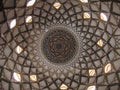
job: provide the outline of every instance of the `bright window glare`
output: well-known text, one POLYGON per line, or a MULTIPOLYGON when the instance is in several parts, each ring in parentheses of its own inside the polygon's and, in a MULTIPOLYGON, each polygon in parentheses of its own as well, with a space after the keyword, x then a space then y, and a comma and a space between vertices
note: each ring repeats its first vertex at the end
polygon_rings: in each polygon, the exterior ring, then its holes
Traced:
POLYGON ((101 48, 103 45, 103 41, 101 39, 97 42, 97 46, 98 44, 101 48))
POLYGON ((13 75, 14 79, 18 82, 22 81, 21 80, 21 75, 18 73, 14 72, 13 75))
POLYGON ((89 72, 89 76, 94 76, 95 74, 95 69, 90 69, 89 72))
POLYGON ((10 22, 9 27, 10 25, 10 29, 13 29, 16 25, 16 19, 14 19, 10 22))
POLYGON ((36 1, 37 0, 29 0, 27 3, 27 7, 30 7, 34 5, 36 1))
POLYGON ((26 19, 26 23, 31 23, 32 21, 32 16, 27 16, 26 19))
POLYGON ((59 9, 61 6, 62 5, 58 2, 55 2, 53 6, 57 9, 59 9))
POLYGON ((88 3, 88 0, 79 0, 83 3, 88 3))
POLYGON ((101 13, 100 16, 101 20, 106 21, 108 20, 108 18, 105 13, 101 13))
POLYGON ((35 75, 30 75, 30 79, 33 81, 37 81, 37 76, 35 75))
POLYGON ((67 90, 68 88, 68 86, 64 84, 63 83, 60 87, 61 90, 67 90))
POLYGON ((24 50, 19 46, 16 47, 16 52, 19 54, 24 50))
POLYGON ((90 86, 86 89, 89 90, 96 90, 96 86, 92 85, 94 86, 90 86))
POLYGON ((106 65, 104 69, 105 73, 107 73, 111 71, 111 64, 110 63, 106 65))
POLYGON ((83 18, 85 19, 89 19, 90 18, 90 14, 86 12, 83 14, 83 18))

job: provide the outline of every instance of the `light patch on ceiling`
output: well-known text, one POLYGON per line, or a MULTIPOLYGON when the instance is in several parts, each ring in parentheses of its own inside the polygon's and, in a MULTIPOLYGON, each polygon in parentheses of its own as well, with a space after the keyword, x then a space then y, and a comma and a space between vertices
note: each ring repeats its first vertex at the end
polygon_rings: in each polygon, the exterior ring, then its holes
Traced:
POLYGON ((19 54, 23 51, 23 50, 24 49, 19 46, 16 47, 16 52, 19 54))
POLYGON ((108 18, 106 14, 105 13, 101 13, 100 16, 101 20, 106 21, 108 21, 108 18))
POLYGON ((86 13, 83 13, 83 18, 85 19, 89 19, 91 17, 89 13, 88 12, 84 12, 86 13))
POLYGON ((95 74, 95 69, 89 69, 89 76, 94 76, 95 74))
POLYGON ((30 7, 34 5, 36 1, 37 0, 29 0, 27 3, 27 7, 30 7))
POLYGON ((35 75, 30 75, 30 79, 33 81, 37 81, 37 76, 35 75))
POLYGON ((86 89, 89 90, 96 90, 96 86, 94 85, 92 86, 90 86, 86 89))
POLYGON ((13 74, 13 78, 18 82, 22 81, 21 80, 21 75, 18 73, 14 72, 13 74))
POLYGON ((27 16, 26 19, 26 23, 31 23, 32 21, 32 16, 27 16))
POLYGON ((111 71, 111 64, 109 62, 104 68, 104 72, 107 73, 111 71))
POLYGON ((61 6, 62 5, 58 2, 55 2, 53 6, 57 9, 59 9, 61 6))
POLYGON ((79 0, 83 3, 88 3, 88 0, 79 0))
POLYGON ((98 46, 102 47, 103 46, 103 42, 101 38, 97 43, 98 46))
POLYGON ((16 26, 16 19, 14 19, 10 22, 9 26, 11 30, 12 29, 16 26))
POLYGON ((61 90, 67 90, 68 88, 68 86, 64 84, 63 83, 60 87, 61 90))

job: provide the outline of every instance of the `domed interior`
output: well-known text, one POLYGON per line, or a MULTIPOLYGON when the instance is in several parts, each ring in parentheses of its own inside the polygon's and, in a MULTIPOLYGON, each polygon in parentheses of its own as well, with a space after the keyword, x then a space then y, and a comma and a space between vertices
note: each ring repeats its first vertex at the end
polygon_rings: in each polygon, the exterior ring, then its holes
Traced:
POLYGON ((120 90, 120 0, 0 0, 0 90, 120 90))

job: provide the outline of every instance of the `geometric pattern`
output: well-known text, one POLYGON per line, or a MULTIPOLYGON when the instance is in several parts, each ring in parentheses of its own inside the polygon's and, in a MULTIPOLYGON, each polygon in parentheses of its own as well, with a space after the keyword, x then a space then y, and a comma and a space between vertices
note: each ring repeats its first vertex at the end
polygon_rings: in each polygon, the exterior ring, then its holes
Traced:
POLYGON ((96 86, 96 90, 120 90, 120 24, 120 2, 118 1, 88 0, 88 3, 83 3, 78 0, 57 0, 62 6, 58 9, 54 9, 53 4, 57 1, 55 0, 37 0, 33 7, 26 7, 27 0, 1 0, 0 3, 0 90, 60 90, 60 85, 64 84, 68 86, 68 90, 87 90, 88 87, 94 85, 96 86), (38 60, 43 60, 39 55, 37 46, 39 47, 37 42, 40 35, 44 35, 50 26, 57 24, 64 25, 68 27, 72 27, 72 31, 77 35, 79 42, 83 45, 79 49, 80 56, 79 56, 74 64, 66 65, 63 66, 64 70, 58 68, 54 69, 51 64, 47 64, 38 60), (13 77, 13 72, 17 72, 21 74, 21 82, 16 82, 13 77), (104 67, 109 63, 111 63, 112 70, 108 73, 104 73, 104 67), (12 19, 16 19, 17 21, 16 27, 10 29, 9 25, 12 19), (108 16, 108 21, 102 21, 100 18, 100 13, 104 13, 108 16), (26 23, 24 19, 28 16, 32 16, 32 23, 26 23), (83 19, 83 13, 87 12, 92 16, 88 19, 83 19), (22 47, 23 51, 18 55, 15 50, 17 46, 22 47), (95 69, 96 74, 93 76, 89 76, 89 69, 95 69), (30 80, 30 75, 37 75, 37 81, 34 82, 30 80), (97 45, 98 40, 103 40, 103 46, 101 47, 97 45))
POLYGON ((46 57, 51 62, 58 64, 58 65, 61 64, 61 65, 66 63, 68 62, 75 57, 76 51, 78 50, 78 46, 76 44, 78 43, 75 43, 79 40, 76 41, 74 35, 73 37, 72 33, 67 32, 70 30, 66 30, 65 32, 65 28, 61 28, 63 27, 63 25, 60 27, 54 26, 54 29, 50 31, 49 29, 49 31, 45 36, 41 41, 43 42, 41 46, 42 51, 46 57))

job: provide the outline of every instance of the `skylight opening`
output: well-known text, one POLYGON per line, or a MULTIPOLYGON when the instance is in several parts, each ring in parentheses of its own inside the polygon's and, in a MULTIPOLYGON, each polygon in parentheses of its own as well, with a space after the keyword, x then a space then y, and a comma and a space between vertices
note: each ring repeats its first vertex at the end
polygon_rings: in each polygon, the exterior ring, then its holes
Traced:
POLYGON ((79 0, 83 3, 88 3, 88 0, 79 0))
POLYGON ((88 12, 84 12, 86 13, 83 13, 83 17, 84 19, 88 19, 91 18, 90 14, 88 12))
POLYGON ((62 6, 61 5, 59 2, 55 2, 53 6, 54 6, 54 8, 58 9, 62 6))
POLYGON ((9 25, 10 29, 13 29, 16 25, 16 19, 15 19, 11 20, 11 21, 9 25))
POLYGON ((14 72, 13 74, 13 78, 18 82, 21 82, 21 75, 18 73, 14 72))
POLYGON ((110 72, 112 67, 110 63, 108 63, 104 68, 104 72, 106 73, 110 72))
POLYGON ((90 86, 86 89, 89 90, 96 90, 96 86, 94 85, 92 86, 90 86))
POLYGON ((30 7, 34 5, 36 1, 37 0, 29 0, 27 3, 27 7, 30 7))
POLYGON ((30 75, 30 79, 33 81, 37 81, 37 76, 35 75, 30 75))
POLYGON ((103 46, 103 42, 101 38, 97 43, 98 46, 102 47, 103 46))
POLYGON ((24 49, 19 46, 17 46, 16 49, 16 53, 20 54, 23 50, 24 49))
POLYGON ((26 19, 26 23, 31 23, 32 21, 32 16, 27 16, 26 19))
POLYGON ((108 21, 108 18, 106 14, 104 13, 100 13, 100 16, 101 20, 106 21, 108 21))
POLYGON ((94 76, 95 74, 95 69, 90 69, 89 72, 89 76, 94 76))
POLYGON ((61 90, 67 90, 68 88, 68 86, 64 84, 63 83, 60 87, 61 90))

